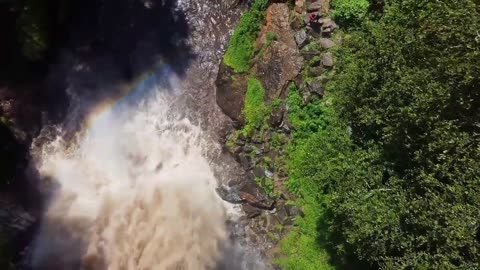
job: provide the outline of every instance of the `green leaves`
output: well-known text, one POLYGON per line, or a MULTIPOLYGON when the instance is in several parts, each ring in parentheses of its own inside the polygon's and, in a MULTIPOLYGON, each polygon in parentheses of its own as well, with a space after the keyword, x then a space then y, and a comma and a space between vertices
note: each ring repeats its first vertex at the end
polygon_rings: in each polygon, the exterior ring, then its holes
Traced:
POLYGON ((480 14, 472 1, 402 1, 387 1, 383 16, 377 21, 366 21, 361 31, 351 33, 340 52, 340 71, 330 89, 340 98, 336 99, 336 108, 352 128, 353 141, 362 149, 371 152, 373 145, 377 149, 369 164, 378 164, 380 175, 370 172, 359 177, 346 177, 345 182, 357 191, 336 187, 334 219, 335 229, 349 245, 349 250, 359 258, 382 268, 445 269, 478 268, 479 255, 473 252, 480 248, 476 235, 480 229, 476 218, 480 213, 480 197, 470 195, 480 190, 480 159, 478 129, 478 120, 471 115, 480 115, 480 81, 471 74, 480 74, 480 48, 474 37, 480 27, 480 14), (382 181, 376 183, 381 192, 372 192, 370 180, 373 175, 382 181), (366 187, 370 196, 362 197, 366 187), (362 186, 360 179, 366 180, 362 186))
POLYGON ((335 18, 340 20, 347 21, 357 21, 363 18, 367 13, 368 9, 370 5, 369 0, 334 0, 333 2, 334 10, 333 14, 335 18))
POLYGON ((265 11, 268 5, 268 0, 256 0, 252 8, 243 15, 237 27, 236 28, 224 57, 224 63, 228 66, 234 69, 235 72, 240 73, 248 71, 251 65, 251 61, 255 54, 255 42, 258 35, 265 20, 265 11))

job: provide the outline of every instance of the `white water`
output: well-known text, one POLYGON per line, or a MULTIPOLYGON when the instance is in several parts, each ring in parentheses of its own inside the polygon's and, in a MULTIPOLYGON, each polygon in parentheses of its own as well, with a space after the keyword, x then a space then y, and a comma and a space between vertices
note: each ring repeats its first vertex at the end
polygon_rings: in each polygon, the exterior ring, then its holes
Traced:
POLYGON ((97 116, 89 127, 79 132, 76 141, 66 142, 60 136, 36 150, 39 154, 38 168, 41 174, 57 185, 41 226, 32 256, 33 269, 167 269, 200 270, 213 268, 221 257, 226 238, 224 204, 215 192, 216 180, 209 165, 203 154, 208 145, 203 138, 201 130, 186 119, 179 119, 177 111, 186 109, 171 106, 172 94, 160 93, 139 104, 119 107, 97 116))

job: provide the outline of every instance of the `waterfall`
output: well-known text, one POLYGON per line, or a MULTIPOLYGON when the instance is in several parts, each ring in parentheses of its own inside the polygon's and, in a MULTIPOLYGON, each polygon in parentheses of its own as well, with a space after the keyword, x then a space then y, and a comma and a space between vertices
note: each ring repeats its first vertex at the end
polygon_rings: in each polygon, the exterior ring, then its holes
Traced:
POLYGON ((216 181, 209 164, 203 153, 209 146, 200 129, 178 113, 186 108, 171 105, 176 95, 165 91, 154 91, 153 95, 135 104, 117 104, 91 116, 91 121, 71 140, 67 141, 59 136, 38 148, 38 169, 42 177, 49 179, 54 189, 35 244, 31 260, 34 269, 170 269, 198 270, 214 268, 221 255, 227 234, 225 227, 226 216, 224 204, 215 192, 216 181))

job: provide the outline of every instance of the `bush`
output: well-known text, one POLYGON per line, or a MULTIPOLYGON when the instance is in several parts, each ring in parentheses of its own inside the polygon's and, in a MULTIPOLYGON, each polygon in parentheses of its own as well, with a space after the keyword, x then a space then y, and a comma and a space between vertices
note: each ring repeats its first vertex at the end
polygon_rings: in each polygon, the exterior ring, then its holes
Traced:
POLYGON ((344 42, 344 50, 339 54, 340 69, 330 90, 342 97, 336 100, 336 108, 352 128, 352 140, 361 148, 368 152, 368 163, 379 168, 372 174, 348 175, 334 187, 332 232, 342 236, 335 246, 339 254, 352 254, 376 267, 387 269, 478 269, 480 258, 480 224, 477 219, 480 214, 480 138, 480 120, 476 116, 480 115, 480 43, 478 37, 480 18, 478 6, 471 0, 450 1, 406 0, 388 1, 381 18, 377 21, 366 21, 362 30, 351 34, 344 42))
POLYGON ((268 5, 268 0, 256 0, 252 8, 244 14, 234 32, 227 50, 224 56, 224 63, 228 66, 234 69, 235 72, 239 73, 248 71, 251 65, 251 61, 255 54, 256 49, 255 44, 256 39, 265 21, 265 11, 268 5))
POLYGON ((265 120, 267 112, 267 107, 264 100, 265 95, 265 91, 260 81, 252 77, 248 82, 247 93, 246 91, 245 102, 243 112, 245 119, 246 124, 243 130, 244 134, 247 136, 251 135, 254 130, 261 128, 265 120))
POLYGON ((333 3, 334 11, 333 16, 337 19, 341 21, 356 21, 362 19, 366 14, 368 10, 370 4, 369 0, 334 0, 333 3))

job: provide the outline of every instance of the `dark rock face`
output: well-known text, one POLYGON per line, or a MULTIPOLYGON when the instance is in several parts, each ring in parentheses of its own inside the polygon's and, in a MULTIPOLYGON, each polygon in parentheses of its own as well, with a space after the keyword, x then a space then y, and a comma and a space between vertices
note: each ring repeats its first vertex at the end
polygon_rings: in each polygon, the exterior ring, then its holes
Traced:
POLYGON ((233 120, 242 124, 244 120, 242 115, 242 111, 244 104, 244 100, 248 81, 245 75, 235 73, 232 69, 227 66, 223 62, 220 64, 219 71, 217 76, 216 85, 217 90, 216 93, 216 101, 218 105, 225 114, 233 120))
POLYGON ((267 100, 273 100, 277 98, 280 98, 284 90, 289 82, 295 79, 301 70, 303 65, 303 59, 298 50, 287 46, 283 43, 277 42, 273 42, 269 48, 264 53, 256 62, 253 68, 253 72, 257 78, 261 81, 265 89, 267 100))

